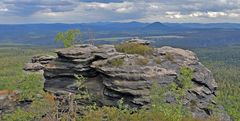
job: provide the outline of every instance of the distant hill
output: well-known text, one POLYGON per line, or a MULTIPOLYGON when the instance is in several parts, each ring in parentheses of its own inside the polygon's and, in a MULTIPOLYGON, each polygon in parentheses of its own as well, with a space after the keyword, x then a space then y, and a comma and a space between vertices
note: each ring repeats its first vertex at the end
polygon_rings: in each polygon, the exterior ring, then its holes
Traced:
POLYGON ((150 24, 149 24, 145 27, 142 29, 147 30, 162 30, 169 29, 169 27, 159 22, 155 22, 150 24))
POLYGON ((0 23, 0 43, 9 44, 7 43, 22 44, 38 45, 49 46, 56 46, 56 43, 54 42, 54 38, 57 32, 65 31, 69 29, 80 29, 83 35, 83 40, 89 40, 89 32, 92 32, 96 40, 101 40, 95 43, 110 43, 114 40, 119 40, 113 38, 117 38, 146 37, 150 37, 154 41, 165 43, 167 42, 173 44, 177 43, 174 41, 182 40, 184 44, 186 40, 189 45, 194 45, 197 43, 202 43, 201 45, 205 47, 209 45, 209 44, 213 45, 232 44, 240 43, 239 37, 240 39, 240 24, 230 23, 201 24, 197 23, 164 23, 156 22, 152 23, 132 22, 123 23, 115 22, 99 22, 97 23, 92 23, 70 24, 63 24, 59 23, 51 24, 31 24, 1 25, 0 23))

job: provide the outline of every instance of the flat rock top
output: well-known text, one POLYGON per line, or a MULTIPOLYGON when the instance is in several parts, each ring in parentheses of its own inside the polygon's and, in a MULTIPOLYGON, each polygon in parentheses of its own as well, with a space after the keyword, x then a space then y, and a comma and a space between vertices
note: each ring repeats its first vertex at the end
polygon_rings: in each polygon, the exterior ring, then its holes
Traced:
POLYGON ((150 45, 151 42, 147 40, 136 38, 134 38, 132 39, 124 42, 129 43, 135 43, 145 45, 150 45))

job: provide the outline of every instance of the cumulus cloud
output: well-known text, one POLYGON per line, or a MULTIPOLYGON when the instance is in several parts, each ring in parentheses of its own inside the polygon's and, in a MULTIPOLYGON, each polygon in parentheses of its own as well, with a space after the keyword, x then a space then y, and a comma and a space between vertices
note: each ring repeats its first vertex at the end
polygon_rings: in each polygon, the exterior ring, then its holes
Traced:
POLYGON ((76 23, 85 22, 112 21, 137 21, 152 22, 156 21, 165 22, 240 22, 240 0, 37 0, 0 0, 0 23, 27 23, 31 22, 35 23, 40 22, 66 22, 70 23, 72 22, 76 23))

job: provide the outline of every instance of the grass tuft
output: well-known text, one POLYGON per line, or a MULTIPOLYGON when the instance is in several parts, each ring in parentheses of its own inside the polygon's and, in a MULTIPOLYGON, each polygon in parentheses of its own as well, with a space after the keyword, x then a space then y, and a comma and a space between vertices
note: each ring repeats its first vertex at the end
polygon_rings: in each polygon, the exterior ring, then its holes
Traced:
POLYGON ((116 50, 119 52, 121 52, 129 54, 135 54, 144 55, 148 55, 153 53, 153 48, 149 46, 135 43, 121 43, 123 44, 119 44, 115 46, 116 50))
POLYGON ((109 62, 111 66, 115 67, 119 67, 123 65, 124 63, 124 59, 122 58, 116 58, 109 61, 109 62))

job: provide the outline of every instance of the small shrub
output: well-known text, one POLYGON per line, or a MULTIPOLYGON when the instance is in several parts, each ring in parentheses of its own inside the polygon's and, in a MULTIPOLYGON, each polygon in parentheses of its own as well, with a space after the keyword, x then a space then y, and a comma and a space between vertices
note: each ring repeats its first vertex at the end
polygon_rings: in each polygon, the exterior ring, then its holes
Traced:
POLYGON ((184 89, 188 89, 192 87, 193 84, 191 80, 192 80, 193 76, 193 72, 192 69, 191 69, 187 67, 182 67, 180 70, 180 77, 179 75, 178 79, 180 82, 180 87, 184 89))
POLYGON ((125 109, 124 108, 124 99, 122 97, 121 99, 117 101, 118 108, 121 110, 125 109))
POLYGON ((139 58, 135 60, 135 63, 138 65, 147 65, 149 61, 147 58, 139 58))
POLYGON ((124 63, 124 59, 120 58, 117 58, 110 60, 110 62, 109 62, 111 66, 118 67, 122 66, 124 63))
POLYGON ((149 46, 145 45, 143 45, 135 43, 122 43, 124 44, 119 44, 115 46, 116 50, 119 52, 121 52, 129 54, 135 54, 144 55, 148 55, 153 53, 153 48, 149 46))
POLYGON ((86 78, 84 76, 75 74, 74 77, 77 79, 75 85, 78 89, 79 90, 83 88, 84 88, 83 85, 83 84, 86 80, 86 78))
POLYGON ((65 48, 66 47, 71 47, 74 43, 75 41, 79 41, 79 39, 81 35, 81 34, 80 30, 76 29, 77 30, 73 29, 69 29, 71 30, 67 30, 66 32, 61 32, 57 33, 56 38, 55 36, 55 41, 58 42, 63 42, 65 48))
POLYGON ((38 74, 27 74, 29 75, 24 75, 22 79, 22 80, 17 81, 17 85, 16 86, 21 93, 20 94, 19 100, 35 100, 35 99, 37 96, 37 94, 41 94, 44 92, 42 91, 43 87, 42 76, 38 74))

